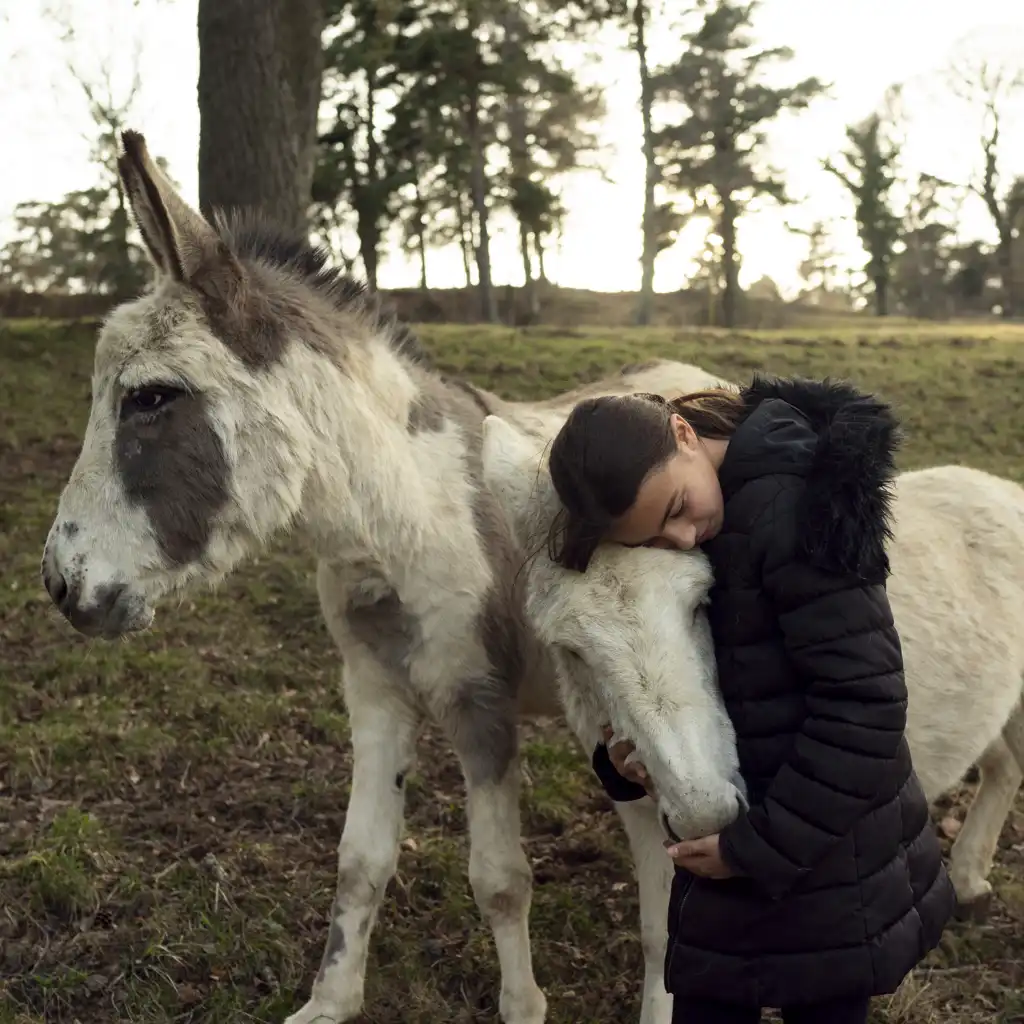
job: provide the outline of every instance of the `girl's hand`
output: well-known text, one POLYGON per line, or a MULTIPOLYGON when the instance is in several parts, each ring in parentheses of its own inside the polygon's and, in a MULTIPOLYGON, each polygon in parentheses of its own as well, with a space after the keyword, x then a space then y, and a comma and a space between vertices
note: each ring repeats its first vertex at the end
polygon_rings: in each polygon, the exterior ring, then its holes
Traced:
MULTIPOLYGON (((644 787, 650 796, 655 797, 653 785, 644 766, 636 760, 626 763, 626 757, 635 750, 635 746, 627 740, 623 740, 608 748, 609 758, 617 772, 623 777, 644 787)), ((610 725, 605 725, 602 731, 605 744, 609 744, 614 732, 610 725)))
POLYGON ((701 877, 720 880, 733 877, 733 873, 721 858, 718 833, 695 840, 685 841, 673 844, 667 840, 665 844, 667 852, 675 864, 701 877))

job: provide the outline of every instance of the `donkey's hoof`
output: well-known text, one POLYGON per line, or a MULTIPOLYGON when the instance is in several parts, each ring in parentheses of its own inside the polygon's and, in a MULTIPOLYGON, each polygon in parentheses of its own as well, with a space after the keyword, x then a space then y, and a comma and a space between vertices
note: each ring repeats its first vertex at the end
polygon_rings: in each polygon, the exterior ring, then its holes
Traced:
POLYGON ((502 991, 499 1002, 499 1015, 503 1024, 544 1024, 546 1018, 547 1006, 546 997, 537 985, 526 985, 522 991, 515 993, 506 990, 502 991))
POLYGON ((283 1024, 341 1024, 358 1016, 359 1011, 349 1012, 338 1006, 329 1006, 316 1000, 311 1000, 294 1014, 288 1017, 283 1024))
POLYGON ((993 893, 990 889, 967 901, 957 900, 956 913, 957 919, 964 922, 979 924, 987 921, 991 912, 993 900, 993 893))

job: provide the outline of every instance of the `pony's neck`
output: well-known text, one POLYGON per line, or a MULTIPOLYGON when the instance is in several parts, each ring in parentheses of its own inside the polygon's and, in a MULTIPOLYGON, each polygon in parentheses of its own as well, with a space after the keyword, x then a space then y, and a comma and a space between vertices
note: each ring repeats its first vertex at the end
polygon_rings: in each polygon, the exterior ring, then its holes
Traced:
POLYGON ((445 494, 456 496, 465 473, 462 440, 438 433, 428 458, 423 439, 412 439, 407 428, 409 410, 418 393, 417 383, 405 362, 384 343, 375 339, 348 356, 344 369, 312 352, 302 358, 311 365, 299 368, 311 441, 311 462, 304 489, 301 515, 319 558, 368 558, 384 564, 415 555, 441 513, 438 506, 445 494))

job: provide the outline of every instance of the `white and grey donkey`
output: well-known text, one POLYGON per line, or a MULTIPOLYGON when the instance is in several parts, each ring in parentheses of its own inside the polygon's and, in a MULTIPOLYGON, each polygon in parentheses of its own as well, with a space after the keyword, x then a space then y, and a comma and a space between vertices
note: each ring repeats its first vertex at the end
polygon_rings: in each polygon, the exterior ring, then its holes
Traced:
MULTIPOLYGON (((526 624, 512 582, 525 557, 481 474, 482 422, 492 412, 543 434, 585 393, 656 390, 670 396, 713 380, 695 367, 659 362, 546 402, 513 404, 433 371, 412 336, 386 316, 360 286, 326 268, 324 256, 256 221, 219 219, 215 228, 184 202, 150 159, 142 136, 126 131, 119 173, 157 274, 151 290, 111 312, 97 338, 91 406, 81 451, 64 490, 43 554, 42 575, 52 600, 80 633, 114 638, 151 626, 159 599, 196 583, 213 584, 283 531, 302 526, 318 558, 317 587, 327 626, 343 654, 343 682, 355 754, 351 794, 339 848, 337 889, 326 944, 309 1002, 289 1019, 290 1024, 349 1021, 360 1013, 369 940, 387 884, 395 871, 403 822, 404 780, 413 764, 418 731, 428 716, 447 733, 464 772, 470 840, 469 876, 478 906, 493 931, 501 972, 500 1013, 506 1024, 541 1024, 547 1004, 533 974, 528 927, 532 882, 520 835, 517 719, 521 714, 559 714, 551 655, 526 624)), ((695 708, 671 757, 674 774, 700 780, 702 795, 681 793, 664 808, 679 829, 697 832, 719 827, 737 810, 729 751, 707 748, 721 726, 721 709, 710 699, 695 708)), ((638 869, 646 967, 642 1024, 668 1024, 672 1006, 662 984, 667 870, 656 813, 646 800, 620 808, 638 869)), ((659 614, 649 600, 642 614, 659 614)))
MULTIPOLYGON (((907 737, 926 798, 933 802, 958 784, 972 763, 980 768, 981 782, 951 851, 950 873, 962 910, 973 916, 985 915, 993 893, 989 878, 999 837, 1021 783, 1024 751, 1024 487, 972 468, 950 465, 902 473, 895 480, 888 591, 903 650, 908 691, 907 737)), ((534 553, 521 574, 527 615, 560 660, 569 685, 564 694, 570 721, 588 719, 587 695, 600 691, 605 702, 645 701, 655 680, 659 709, 630 723, 640 759, 653 765, 656 786, 679 775, 679 767, 662 758, 659 718, 667 694, 709 692, 713 659, 702 628, 681 628, 680 604, 700 612, 692 597, 705 589, 708 566, 704 555, 600 548, 586 574, 565 571, 549 559, 541 541, 557 504, 541 440, 494 415, 484 422, 484 475, 524 544, 534 553), (697 677, 666 687, 663 674, 674 669, 697 677)), ((714 754, 713 737, 694 738, 686 747, 714 754)), ((734 744, 734 732, 721 726, 720 744, 734 744)), ((685 725, 674 719, 665 724, 685 736, 685 725)), ((704 713, 701 728, 722 720, 704 713)))

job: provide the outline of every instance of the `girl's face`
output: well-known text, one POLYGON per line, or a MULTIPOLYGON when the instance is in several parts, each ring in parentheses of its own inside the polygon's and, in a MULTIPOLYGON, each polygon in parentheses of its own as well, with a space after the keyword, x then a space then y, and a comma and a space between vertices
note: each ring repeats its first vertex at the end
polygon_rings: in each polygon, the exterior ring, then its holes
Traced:
POLYGON ((723 500, 717 472, 729 442, 718 440, 700 440, 683 417, 673 414, 671 419, 678 449, 667 461, 648 475, 641 484, 634 504, 619 518, 608 535, 609 540, 629 546, 650 546, 689 550, 716 536, 723 525, 723 500))

